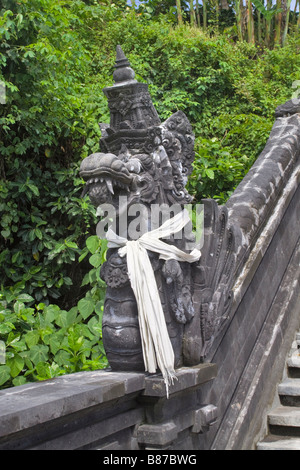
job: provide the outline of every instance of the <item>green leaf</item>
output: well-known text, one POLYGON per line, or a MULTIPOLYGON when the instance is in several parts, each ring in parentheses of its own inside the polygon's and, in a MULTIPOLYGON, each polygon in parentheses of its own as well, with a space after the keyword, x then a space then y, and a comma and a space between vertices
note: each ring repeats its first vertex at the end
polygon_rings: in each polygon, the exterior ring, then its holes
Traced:
POLYGON ((0 334, 3 335, 7 334, 12 331, 15 327, 12 323, 8 322, 7 322, 3 324, 0 324, 0 334))
POLYGON ((95 314, 96 312, 99 317, 102 317, 103 313, 103 301, 99 301, 96 303, 95 310, 95 314))
POLYGON ((16 354, 11 358, 8 358, 6 361, 7 366, 10 368, 10 373, 13 378, 17 376, 22 370, 24 366, 24 360, 20 355, 16 354))
POLYGON ((34 345, 29 352, 29 356, 32 361, 34 364, 35 365, 39 363, 40 362, 46 362, 48 359, 48 353, 49 349, 48 346, 44 345, 34 345))
POLYGON ((78 302, 78 308, 80 313, 84 319, 88 318, 94 311, 95 305, 95 301, 91 298, 89 298, 85 297, 78 302))
POLYGON ((44 318, 47 323, 51 323, 57 319, 61 311, 60 310, 59 306, 50 304, 50 305, 45 307, 44 312, 44 318))
POLYGON ((89 260, 90 264, 96 268, 100 266, 102 263, 102 257, 100 253, 96 253, 92 255, 89 260))
POLYGON ((14 309, 15 313, 20 314, 21 314, 22 310, 25 309, 25 305, 24 303, 19 301, 18 299, 14 304, 14 309))
POLYGON ((89 251, 93 254, 97 251, 100 246, 101 242, 99 238, 96 236, 90 236, 86 241, 86 245, 89 251))
POLYGON ((25 334, 25 341, 29 349, 30 349, 38 343, 40 336, 39 332, 37 330, 33 330, 25 334))
POLYGON ((10 372, 10 368, 8 366, 4 365, 0 366, 0 386, 1 386, 7 382, 11 377, 10 372))
POLYGON ((12 382, 14 386, 18 386, 23 385, 27 383, 27 378, 22 375, 20 376, 16 376, 18 377, 14 378, 12 382))
POLYGON ((91 332, 96 336, 100 338, 101 338, 102 332, 102 328, 99 319, 95 317, 93 317, 89 320, 88 325, 88 326, 91 332))
POLYGON ((81 285, 82 287, 90 283, 90 280, 89 273, 90 272, 86 273, 82 281, 81 285))
POLYGON ((27 183, 27 185, 29 188, 34 194, 34 195, 39 196, 39 191, 38 187, 33 184, 29 183, 27 183))
POLYGON ((74 242, 66 240, 65 243, 65 245, 69 248, 74 249, 78 249, 78 245, 74 242))
POLYGON ((6 239, 7 238, 10 236, 10 230, 8 229, 4 230, 2 230, 1 233, 1 235, 4 236, 2 237, 6 239))
POLYGON ((210 169, 205 169, 205 172, 208 177, 209 178, 213 180, 214 178, 214 171, 210 169))
POLYGON ((38 239, 39 237, 40 241, 43 237, 42 231, 38 228, 36 228, 35 231, 35 233, 38 239))
POLYGON ((89 252, 89 250, 85 248, 82 252, 82 253, 79 258, 78 261, 80 262, 86 257, 89 252))
POLYGON ((50 365, 46 362, 39 362, 36 366, 36 371, 38 375, 38 379, 41 380, 52 378, 51 370, 50 365))
POLYGON ((61 312, 56 322, 57 325, 61 327, 65 327, 67 328, 76 322, 78 311, 77 307, 73 307, 70 311, 61 311, 61 312))
POLYGON ((56 333, 52 334, 49 338, 49 344, 51 352, 51 353, 55 355, 60 349, 63 337, 64 337, 64 334, 62 330, 61 330, 56 333))
POLYGON ((19 294, 16 299, 17 300, 21 302, 30 302, 34 301, 34 298, 28 294, 22 293, 23 294, 19 294))
POLYGON ((70 366, 71 364, 70 360, 72 356, 71 355, 68 351, 61 349, 59 349, 54 358, 56 363, 61 366, 70 366))

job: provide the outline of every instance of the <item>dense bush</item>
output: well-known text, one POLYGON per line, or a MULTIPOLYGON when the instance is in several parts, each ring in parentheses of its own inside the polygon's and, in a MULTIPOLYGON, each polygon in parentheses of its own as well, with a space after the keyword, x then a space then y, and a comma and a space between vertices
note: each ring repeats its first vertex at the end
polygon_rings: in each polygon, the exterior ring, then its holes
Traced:
MULTIPOLYGON (((82 283, 89 285, 90 290, 78 301, 77 305, 68 310, 62 309, 56 304, 35 303, 33 297, 28 294, 24 293, 24 285, 21 281, 12 288, 2 288, 0 296, 0 336, 5 344, 5 364, 0 366, 0 385, 21 385, 28 381, 49 379, 56 376, 83 370, 93 370, 108 366, 101 338, 102 334, 101 324, 103 309, 104 285, 99 276, 100 267, 104 260, 105 254, 105 247, 96 235, 86 239, 86 246, 80 258, 90 254, 90 262, 93 267, 85 276, 82 283)), ((41 267, 38 272, 43 283, 47 284, 47 279, 41 267)))
POLYGON ((121 44, 136 72, 137 80, 148 83, 154 104, 163 120, 179 109, 186 113, 192 124, 196 137, 194 171, 188 183, 190 191, 198 202, 202 197, 214 197, 222 203, 226 201, 264 146, 272 126, 275 107, 291 97, 293 83, 300 75, 299 35, 290 36, 284 48, 269 50, 242 42, 235 43, 224 34, 208 32, 187 26, 175 27, 173 14, 151 16, 151 11, 139 15, 126 6, 126 1, 111 2, 38 0, 2 0, 0 15, 0 83, 6 90, 6 104, 0 104, 0 339, 6 346, 6 363, 0 366, 0 386, 9 386, 84 369, 106 366, 101 337, 101 319, 105 288, 98 274, 105 257, 105 244, 95 237, 96 214, 87 197, 81 198, 83 182, 77 174, 81 159, 98 149, 100 134, 98 122, 108 122, 109 114, 102 88, 111 84, 116 45, 121 44))

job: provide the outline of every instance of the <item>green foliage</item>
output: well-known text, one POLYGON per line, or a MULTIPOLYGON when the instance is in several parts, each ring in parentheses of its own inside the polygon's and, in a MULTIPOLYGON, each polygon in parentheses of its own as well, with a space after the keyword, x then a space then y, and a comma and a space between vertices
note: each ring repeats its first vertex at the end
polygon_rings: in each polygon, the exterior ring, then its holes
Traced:
POLYGON ((5 344, 5 364, 0 365, 0 386, 5 387, 22 384, 33 381, 49 379, 61 375, 86 370, 94 370, 108 366, 102 342, 102 331, 101 327, 105 286, 99 275, 100 266, 104 262, 106 249, 105 243, 100 241, 98 237, 92 236, 87 239, 85 248, 81 256, 82 260, 88 253, 93 267, 81 284, 89 286, 89 290, 79 301, 77 305, 68 310, 61 309, 58 305, 41 303, 35 305, 33 297, 26 293, 20 283, 9 289, 2 289, 0 296, 0 338, 5 344))
POLYGON ((16 158, 11 169, 7 171, 7 180, 0 182, 0 199, 2 248, 0 258, 1 282, 5 280, 4 285, 13 285, 17 283, 29 294, 35 297, 35 301, 48 303, 62 296, 73 283, 76 258, 81 252, 81 248, 84 244, 90 225, 96 222, 95 211, 87 200, 80 197, 82 189, 82 181, 77 175, 78 168, 73 164, 66 170, 45 158, 44 167, 38 166, 27 160, 22 162, 20 158, 16 158))
POLYGON ((147 21, 131 15, 130 20, 122 18, 105 31, 111 56, 117 43, 120 43, 128 56, 139 80, 147 82, 155 106, 161 118, 165 119, 179 109, 186 113, 192 124, 197 140, 206 139, 204 148, 209 161, 207 168, 214 172, 213 179, 211 171, 200 171, 200 159, 195 164, 195 169, 189 188, 193 187, 193 193, 198 200, 209 195, 225 202, 228 197, 262 150, 266 142, 274 121, 274 109, 292 97, 292 84, 300 75, 299 34, 289 36, 289 41, 284 48, 267 49, 263 50, 258 46, 242 42, 235 43, 227 39, 226 35, 214 32, 213 36, 201 29, 184 26, 175 28, 163 20, 152 22, 147 21), (219 146, 219 155, 230 155, 228 164, 219 162, 215 147, 217 141, 219 146), (201 176, 201 183, 195 183, 195 172, 199 169, 201 176), (227 169, 233 166, 239 170, 233 172, 234 177, 229 176, 227 169), (223 174, 225 178, 224 186, 220 181, 223 174))
POLYGON ((260 0, 253 0, 253 3, 259 12, 261 12, 264 17, 268 19, 270 19, 275 15, 283 11, 283 9, 281 8, 279 8, 275 5, 274 5, 269 8, 264 6, 264 2, 263 4, 260 0))
MULTIPOLYGON (((16 155, 31 155, 31 158, 55 158, 62 162, 73 160, 75 153, 85 156, 96 148, 100 135, 98 123, 106 104, 101 90, 102 83, 90 81, 90 73, 94 66, 92 62, 94 51, 88 48, 87 39, 78 40, 79 30, 87 35, 88 24, 85 24, 86 15, 93 10, 81 2, 56 2, 52 0, 42 0, 28 1, 2 0, 3 9, 0 24, 0 66, 2 70, 0 78, 7 87, 7 104, 0 109, 0 150, 7 166, 16 155)), ((104 21, 102 8, 98 6, 97 15, 104 21)))
POLYGON ((197 200, 199 193, 204 198, 216 198, 220 204, 225 202, 231 194, 233 190, 233 185, 237 185, 241 180, 249 163, 246 154, 239 157, 232 154, 230 148, 223 147, 216 137, 210 140, 206 139, 198 139, 195 146, 196 157, 194 163, 194 170, 189 180, 188 190, 197 200))

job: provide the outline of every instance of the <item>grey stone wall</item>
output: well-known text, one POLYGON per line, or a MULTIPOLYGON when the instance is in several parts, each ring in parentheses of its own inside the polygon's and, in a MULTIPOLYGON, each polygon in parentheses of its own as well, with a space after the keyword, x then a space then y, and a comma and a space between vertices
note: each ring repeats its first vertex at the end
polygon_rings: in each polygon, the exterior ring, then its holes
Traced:
POLYGON ((300 323, 300 249, 299 245, 300 233, 300 173, 299 160, 300 138, 300 115, 277 119, 265 149, 228 202, 230 222, 240 228, 241 249, 238 254, 239 264, 233 289, 234 299, 230 314, 230 320, 215 342, 207 359, 218 365, 219 373, 212 386, 207 386, 200 391, 203 400, 211 399, 218 407, 221 418, 218 427, 213 428, 203 438, 201 445, 206 449, 253 449, 264 424, 266 412, 274 397, 277 384, 281 378, 286 357, 296 330, 300 323))

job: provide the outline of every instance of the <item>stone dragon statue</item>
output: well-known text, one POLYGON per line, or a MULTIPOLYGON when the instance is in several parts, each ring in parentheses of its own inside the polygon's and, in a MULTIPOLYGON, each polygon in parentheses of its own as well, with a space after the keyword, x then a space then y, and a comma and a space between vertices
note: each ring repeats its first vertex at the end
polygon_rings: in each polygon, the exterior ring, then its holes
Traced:
MULTIPOLYGON (((175 205, 182 208, 191 203, 193 199, 186 189, 187 180, 193 169, 194 151, 194 135, 190 124, 185 114, 179 110, 165 121, 161 121, 152 103, 147 84, 136 82, 133 71, 120 46, 117 46, 117 55, 114 75, 114 85, 103 90, 107 98, 110 111, 110 124, 99 124, 102 132, 99 152, 91 155, 83 160, 80 169, 80 175, 86 182, 84 192, 88 192, 92 204, 97 207, 109 203, 116 209, 116 234, 123 236, 120 218, 125 211, 130 221, 130 209, 139 202, 147 209, 146 224, 150 219, 150 211, 154 204, 169 208, 175 205)), ((231 299, 231 282, 235 260, 235 244, 234 229, 228 225, 226 209, 218 206, 213 200, 201 201, 204 205, 204 241, 199 262, 190 264, 172 259, 162 261, 156 253, 148 252, 153 268, 168 331, 174 352, 176 367, 196 365, 204 359, 215 336, 220 330, 226 319, 231 299)), ((115 247, 107 250, 107 259, 101 270, 101 276, 107 285, 102 328, 104 345, 109 363, 113 370, 129 370, 144 371, 144 366, 136 300, 130 285, 127 269, 126 257, 121 257, 115 247)), ((191 225, 181 240, 170 239, 167 243, 173 243, 182 250, 189 250, 194 241, 191 225)))

